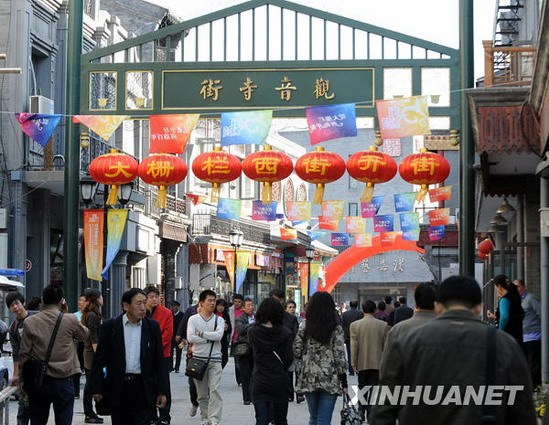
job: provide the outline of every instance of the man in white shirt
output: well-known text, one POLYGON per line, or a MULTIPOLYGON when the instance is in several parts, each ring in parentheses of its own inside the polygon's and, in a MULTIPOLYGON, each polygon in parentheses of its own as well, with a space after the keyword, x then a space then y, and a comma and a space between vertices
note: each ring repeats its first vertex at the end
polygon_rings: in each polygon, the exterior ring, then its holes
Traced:
POLYGON ((192 346, 192 357, 209 361, 203 380, 194 380, 197 389, 202 425, 218 425, 221 421, 223 402, 219 388, 222 371, 221 362, 222 358, 221 351, 221 340, 223 336, 225 321, 214 314, 216 295, 212 290, 205 290, 200 293, 199 300, 199 313, 190 317, 187 326, 187 340, 192 346))
POLYGON ((123 294, 122 303, 125 313, 102 324, 99 340, 90 376, 90 389, 96 402, 103 399, 112 409, 112 425, 149 425, 156 416, 156 408, 165 408, 169 386, 168 372, 165 368, 160 328, 156 321, 146 316, 146 297, 142 289, 132 287, 123 294))

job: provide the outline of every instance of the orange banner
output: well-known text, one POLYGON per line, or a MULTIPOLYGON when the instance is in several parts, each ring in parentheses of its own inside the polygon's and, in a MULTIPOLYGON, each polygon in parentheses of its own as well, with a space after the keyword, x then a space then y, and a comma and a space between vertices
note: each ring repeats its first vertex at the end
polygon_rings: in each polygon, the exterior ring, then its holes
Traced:
POLYGON ((308 283, 309 271, 308 263, 306 262, 299 262, 298 265, 299 276, 301 293, 306 297, 310 296, 309 295, 309 287, 308 283))
POLYGON ((449 208, 440 208, 442 209, 437 209, 429 211, 429 225, 433 227, 434 226, 440 226, 449 224, 449 218, 450 212, 449 208))
POLYGON ((99 209, 97 210, 84 210, 84 240, 85 260, 87 276, 90 280, 102 281, 101 272, 103 268, 104 254, 104 211, 99 209))
POLYGON ((199 114, 171 114, 167 115, 152 115, 149 117, 150 127, 150 153, 169 153, 178 154, 184 152, 190 135, 194 128, 199 118, 199 114))

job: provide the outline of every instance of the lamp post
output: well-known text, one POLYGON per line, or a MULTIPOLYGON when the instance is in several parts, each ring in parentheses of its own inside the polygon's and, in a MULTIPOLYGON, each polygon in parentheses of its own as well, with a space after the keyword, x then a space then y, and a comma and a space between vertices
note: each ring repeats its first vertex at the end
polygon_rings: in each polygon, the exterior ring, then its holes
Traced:
MULTIPOLYGON (((88 175, 87 175, 80 178, 80 191, 82 200, 87 208, 90 204, 94 204, 95 195, 99 184, 88 175)), ((124 208, 129 201, 133 190, 133 182, 118 186, 118 200, 122 207, 124 208)), ((103 239, 103 258, 106 262, 107 250, 107 229, 108 225, 107 220, 107 213, 108 209, 106 204, 108 188, 105 184, 104 189, 103 212, 104 212, 103 239)), ((112 302, 110 298, 110 291, 104 280, 101 283, 101 290, 104 300, 104 311, 108 319, 115 314, 111 311, 112 302)))
POLYGON ((308 262, 307 275, 307 298, 310 298, 311 292, 311 262, 314 257, 314 252, 315 252, 313 248, 307 248, 305 251, 308 262))
POLYGON ((230 242, 234 249, 234 259, 233 282, 233 294, 235 294, 237 290, 237 281, 236 283, 237 275, 237 258, 238 248, 242 245, 243 239, 243 232, 235 228, 233 228, 229 234, 230 242))

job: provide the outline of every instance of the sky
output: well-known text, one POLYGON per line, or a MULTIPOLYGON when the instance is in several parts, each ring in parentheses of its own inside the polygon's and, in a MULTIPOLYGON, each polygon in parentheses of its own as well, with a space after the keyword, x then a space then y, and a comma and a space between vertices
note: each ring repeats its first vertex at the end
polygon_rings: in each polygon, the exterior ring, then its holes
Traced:
MULTIPOLYGON (((459 45, 459 0, 341 0, 293 0, 293 2, 311 7, 416 37, 457 49, 459 45)), ((474 12, 475 78, 482 77, 484 70, 482 44, 482 40, 491 39, 493 34, 493 22, 496 0, 474 0, 474 12)), ((187 20, 245 2, 236 0, 147 0, 148 2, 158 4, 168 8, 179 17, 187 20)))

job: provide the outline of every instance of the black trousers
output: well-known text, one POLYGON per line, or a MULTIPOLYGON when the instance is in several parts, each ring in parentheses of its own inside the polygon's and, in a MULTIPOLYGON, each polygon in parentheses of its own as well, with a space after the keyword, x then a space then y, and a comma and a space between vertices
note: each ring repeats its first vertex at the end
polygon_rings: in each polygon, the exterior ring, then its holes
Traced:
MULTIPOLYGON (((159 419, 164 420, 171 421, 170 411, 171 409, 171 391, 169 379, 169 373, 168 376, 168 394, 166 394, 167 400, 166 406, 162 409, 159 409, 159 419)), ((172 357, 164 357, 164 367, 167 373, 171 370, 172 362, 172 357)))
POLYGON ((532 341, 524 342, 522 345, 525 356, 531 372, 532 381, 534 389, 541 385, 541 339, 536 341, 532 341))
MULTIPOLYGON (((358 373, 358 384, 359 390, 369 385, 377 385, 379 382, 379 370, 375 369, 367 369, 365 370, 360 370, 358 373)), ((362 417, 364 418, 364 412, 366 412, 365 418, 368 419, 370 414, 371 407, 369 401, 371 396, 371 392, 367 392, 369 393, 364 395, 364 399, 368 402, 366 406, 361 405, 359 408, 362 417)))
POLYGON ((180 348, 179 347, 178 343, 173 340, 172 343, 172 352, 171 350, 172 358, 172 365, 170 365, 170 369, 167 371, 170 372, 173 364, 174 351, 175 353, 175 366, 172 367, 177 371, 179 371, 182 357, 182 349, 180 348))
POLYGON ((125 380, 119 406, 112 409, 112 425, 150 425, 152 420, 156 418, 156 407, 149 405, 145 395, 145 389, 142 379, 134 379, 132 380, 125 380))

